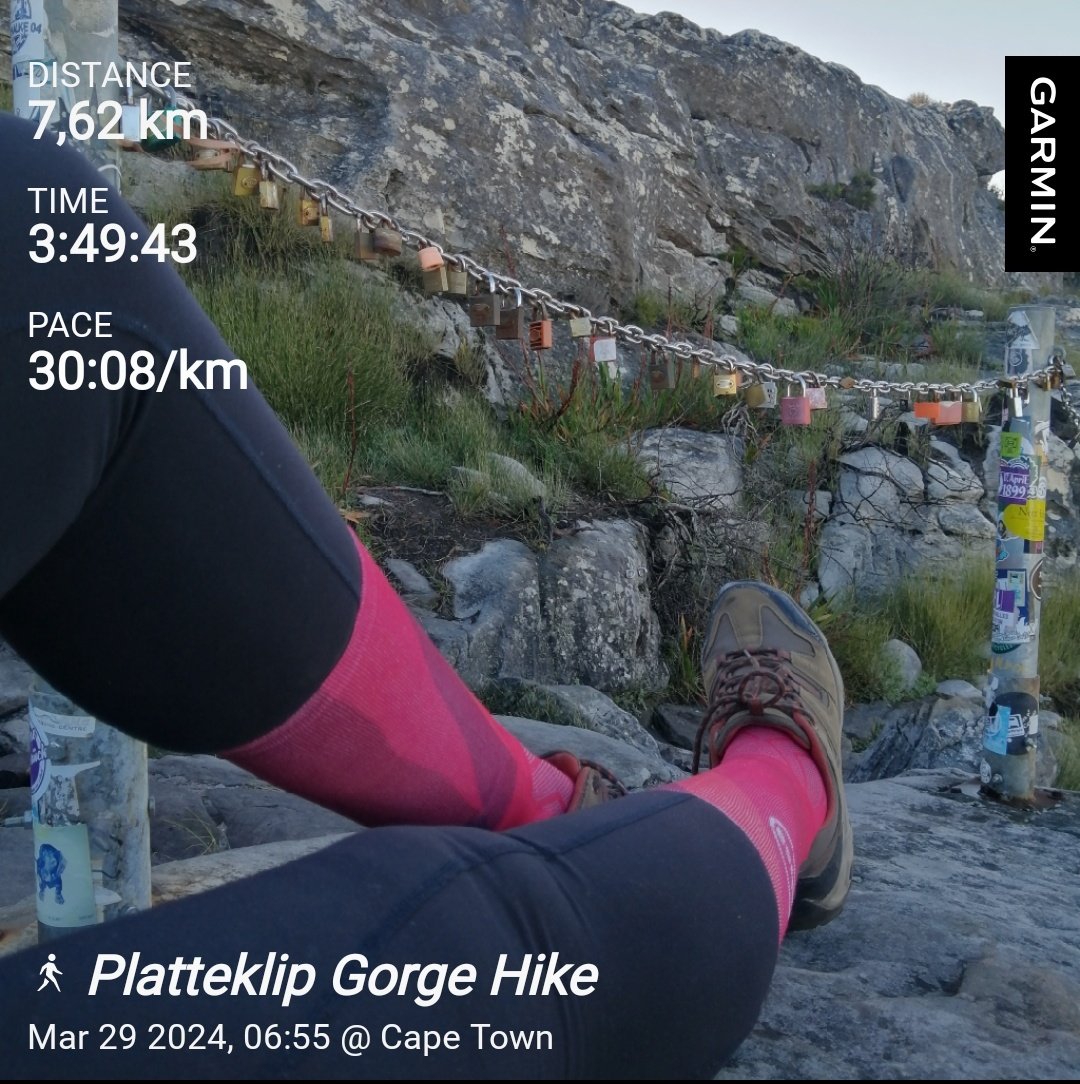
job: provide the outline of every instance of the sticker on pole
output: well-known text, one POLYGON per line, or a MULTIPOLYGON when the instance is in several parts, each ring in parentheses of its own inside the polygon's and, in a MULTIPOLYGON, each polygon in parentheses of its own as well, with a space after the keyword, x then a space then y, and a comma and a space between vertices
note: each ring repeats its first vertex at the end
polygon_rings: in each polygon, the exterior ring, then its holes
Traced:
POLYGON ((72 738, 92 737, 96 723, 95 717, 84 715, 59 714, 38 708, 31 700, 28 706, 30 718, 45 733, 59 737, 72 738))
POLYGON ((1023 505, 1027 503, 1029 486, 1030 464, 1026 457, 1021 456, 1010 460, 1004 458, 1000 460, 998 501, 1002 504, 1010 504, 1023 505))
POLYGON ((1037 631, 1037 624, 1033 620, 1031 608, 1032 599, 1027 589, 1027 576, 1025 570, 1000 569, 996 569, 996 580, 992 627, 992 650, 996 653, 1005 653, 1033 640, 1037 631))
POLYGON ((87 825, 83 824, 54 827, 35 823, 33 829, 36 880, 37 912, 38 920, 49 927, 72 928, 96 924, 97 913, 87 825))
POLYGON ((1000 694, 991 706, 984 730, 983 745, 986 750, 1001 755, 1022 755, 1035 746, 1038 732, 1038 705, 1035 697, 1023 692, 1016 691, 1000 694))

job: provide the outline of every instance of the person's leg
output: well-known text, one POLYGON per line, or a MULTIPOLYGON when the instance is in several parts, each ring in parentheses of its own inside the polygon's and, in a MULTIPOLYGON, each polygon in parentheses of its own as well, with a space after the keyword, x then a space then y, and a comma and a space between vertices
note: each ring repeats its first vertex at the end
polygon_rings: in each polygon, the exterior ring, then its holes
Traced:
MULTIPOLYGON (((76 350, 98 362, 105 350, 153 352, 155 377, 163 379, 172 350, 186 347, 189 359, 234 357, 171 267, 149 261, 58 260, 87 224, 120 223, 136 252, 147 229, 110 189, 103 195, 109 214, 50 214, 50 193, 104 188, 103 180, 75 151, 35 141, 29 123, 0 116, 0 200, 5 208, 0 229, 0 495, 5 521, 0 556, 0 632, 45 677, 97 716, 160 746, 185 751, 217 751, 250 745, 236 757, 282 784, 365 822, 440 822, 506 827, 565 810, 573 781, 529 752, 497 725, 431 646, 370 558, 358 556, 354 538, 257 390, 181 388, 179 361, 159 391, 89 389, 107 374, 88 366, 79 390, 63 389, 54 359, 50 388, 31 355, 76 350), (105 313, 110 337, 31 334, 29 313, 105 313), (32 226, 51 225, 55 252, 48 264, 31 262, 32 226)), ((63 378, 74 383, 78 369, 70 362, 63 378)))
MULTIPOLYGON (((4 1065, 11 1076, 220 1077, 358 1078, 710 1078, 745 1036, 760 1010, 778 954, 776 914, 769 879, 747 836, 707 803, 681 794, 651 792, 500 834, 455 828, 374 828, 298 862, 149 914, 100 926, 54 942, 63 994, 34 994, 45 953, 37 949, 0 963, 0 1017, 9 1036, 4 1065), (281 996, 223 995, 123 995, 124 981, 105 982, 88 998, 94 966, 107 953, 129 962, 141 952, 136 968, 201 957, 204 966, 266 963, 309 964, 315 969, 312 990, 283 1008, 281 996), (433 1005, 418 1005, 415 975, 406 995, 371 993, 389 977, 380 964, 474 966, 472 992, 458 997, 445 988, 433 1005), (200 1051, 148 1052, 155 1026, 220 1024, 231 1054, 211 1045, 200 1051), (30 1025, 87 1030, 86 1048, 73 1054, 27 1050, 30 1025), (459 1034, 461 1048, 424 1055, 384 1045, 404 1041, 409 1030, 459 1034), (531 982, 558 953, 554 967, 567 991, 574 969, 591 963, 596 982, 580 974, 581 996, 531 982), (139 1038, 130 1051, 101 1051, 105 1025, 130 1024, 139 1038), (367 1027, 371 1044, 359 1059, 341 1053, 342 1036, 351 1024, 367 1027), (325 1024, 330 1050, 301 1049, 301 1031, 312 1032, 325 1024), (502 954, 504 970, 528 972, 521 992, 511 976, 491 995, 502 954), (249 1050, 273 1024, 281 1046, 249 1050), (505 1046, 496 1031, 530 1036, 531 1046, 505 1046), (369 977, 352 997, 333 987, 342 960, 338 985, 355 992, 360 973, 369 977)), ((430 970, 423 980, 430 1001, 437 976, 430 970)), ((265 972, 250 977, 257 990, 265 972)))

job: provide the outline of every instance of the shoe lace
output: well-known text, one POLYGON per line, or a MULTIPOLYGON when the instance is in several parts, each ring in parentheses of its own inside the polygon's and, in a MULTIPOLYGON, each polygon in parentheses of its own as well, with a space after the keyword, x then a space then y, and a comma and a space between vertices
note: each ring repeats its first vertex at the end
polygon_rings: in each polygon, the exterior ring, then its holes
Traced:
POLYGON ((775 709, 792 716, 801 710, 796 698, 799 687, 790 668, 790 653, 776 649, 761 648, 752 652, 745 648, 718 657, 715 677, 709 692, 708 707, 697 732, 693 752, 692 773, 698 774, 705 739, 717 723, 723 723, 742 710, 761 717, 768 709, 775 709))

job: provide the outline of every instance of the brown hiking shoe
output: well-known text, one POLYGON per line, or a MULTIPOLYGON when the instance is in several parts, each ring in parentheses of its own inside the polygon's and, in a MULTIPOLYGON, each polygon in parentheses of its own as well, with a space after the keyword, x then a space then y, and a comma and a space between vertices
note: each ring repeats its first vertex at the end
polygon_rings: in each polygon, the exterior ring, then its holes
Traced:
POLYGON ((625 795, 627 791, 610 771, 593 762, 580 760, 569 752, 560 751, 544 755, 545 759, 574 782, 574 789, 567 810, 573 812, 595 806, 625 795))
POLYGON ((828 922, 840 912, 850 887, 853 846, 841 771, 841 744, 844 695, 842 677, 823 634, 800 607, 784 592, 757 582, 733 582, 724 586, 717 596, 703 648, 702 672, 709 705, 695 744, 693 771, 697 771, 703 749, 707 754, 709 768, 718 764, 731 740, 743 727, 765 725, 783 729, 808 749, 824 779, 828 801, 826 820, 800 870, 790 928, 804 929, 828 922))

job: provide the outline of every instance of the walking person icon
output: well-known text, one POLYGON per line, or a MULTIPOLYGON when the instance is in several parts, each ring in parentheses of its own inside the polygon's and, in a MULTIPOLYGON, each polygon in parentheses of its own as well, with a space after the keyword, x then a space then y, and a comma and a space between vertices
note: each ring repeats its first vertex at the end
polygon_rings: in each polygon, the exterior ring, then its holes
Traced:
POLYGON ((54 953, 50 953, 47 961, 39 970, 39 974, 43 976, 43 980, 36 992, 40 992, 51 982, 58 992, 61 992, 57 977, 63 974, 55 963, 56 957, 54 953))

